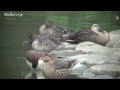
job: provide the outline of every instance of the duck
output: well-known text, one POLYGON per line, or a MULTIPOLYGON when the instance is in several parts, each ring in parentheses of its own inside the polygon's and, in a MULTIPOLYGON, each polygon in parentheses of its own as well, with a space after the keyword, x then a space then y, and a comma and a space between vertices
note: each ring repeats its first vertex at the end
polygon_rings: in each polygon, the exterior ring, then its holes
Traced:
POLYGON ((77 63, 76 64, 75 60, 68 61, 64 61, 57 57, 57 55, 46 55, 45 57, 41 57, 40 60, 41 60, 40 65, 41 65, 41 69, 40 69, 42 73, 46 80, 47 79, 63 79, 69 75, 72 71, 74 67, 77 63))
POLYGON ((40 66, 39 61, 40 63, 39 59, 40 57, 44 57, 47 53, 43 52, 39 52, 34 50, 28 50, 25 55, 26 59, 26 62, 28 66, 29 66, 31 70, 40 70, 40 66))
POLYGON ((28 42, 31 44, 34 42, 32 41, 35 41, 39 35, 38 35, 34 33, 32 34, 31 35, 30 33, 28 42))
MULTIPOLYGON (((71 73, 72 71, 76 66, 74 66, 78 63, 74 62, 77 60, 73 60, 67 61, 69 60, 64 60, 64 58, 62 57, 58 57, 57 55, 53 54, 49 54, 41 52, 38 52, 34 50, 28 50, 26 53, 26 62, 28 66, 29 66, 31 70, 30 72, 35 72, 36 70, 38 73, 38 69, 40 73, 40 77, 41 75, 44 80, 44 78, 49 79, 63 79, 71 73)), ((32 73, 30 73, 30 76, 29 73, 26 77, 26 78, 30 78, 32 73)))
POLYGON ((40 26, 39 30, 40 34, 44 33, 49 31, 49 34, 53 34, 54 32, 54 35, 57 35, 55 36, 61 39, 59 40, 63 42, 67 40, 70 33, 70 31, 65 29, 61 27, 56 24, 55 25, 52 21, 48 20, 44 25, 40 26))
POLYGON ((70 35, 69 34, 68 40, 66 40, 68 43, 77 44, 81 42, 90 41, 101 45, 104 46, 109 42, 110 38, 109 33, 108 32, 103 30, 100 25, 96 24, 94 24, 91 26, 91 30, 85 30, 77 31, 73 33, 70 35))
POLYGON ((53 35, 52 34, 50 35, 47 33, 43 33, 45 34, 38 35, 32 34, 29 36, 29 40, 31 43, 32 49, 35 50, 39 51, 40 52, 48 52, 49 54, 49 52, 54 50, 58 48, 56 47, 60 47, 58 46, 62 44, 61 43, 59 39, 60 38, 57 38, 53 35))
POLYGON ((40 26, 39 31, 41 33, 43 33, 47 30, 51 29, 57 32, 64 33, 66 32, 64 31, 68 31, 67 30, 61 27, 49 20, 47 21, 46 22, 44 25, 40 26))
MULTIPOLYGON (((40 70, 40 66, 39 61, 40 63, 40 58, 46 57, 47 55, 51 55, 45 52, 39 52, 35 50, 28 50, 25 55, 26 59, 26 62, 28 66, 29 66, 31 70, 40 70)), ((63 57, 57 57, 57 59, 61 58, 63 57)))

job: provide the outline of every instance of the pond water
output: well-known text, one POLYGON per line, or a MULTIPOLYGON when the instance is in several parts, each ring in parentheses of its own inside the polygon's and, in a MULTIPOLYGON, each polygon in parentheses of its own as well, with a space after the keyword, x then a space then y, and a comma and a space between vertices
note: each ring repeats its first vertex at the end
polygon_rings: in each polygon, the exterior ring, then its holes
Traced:
MULTIPOLYGON (((24 41, 28 39, 29 34, 33 33, 37 33, 38 35, 39 31, 38 30, 40 26, 44 24, 47 20, 51 20, 52 21, 58 25, 66 29, 72 30, 76 31, 75 30, 89 29, 90 28, 92 24, 96 23, 100 25, 103 29, 109 32, 113 30, 115 30, 120 29, 120 12, 116 11, 0 11, 0 79, 24 79, 27 74, 28 74, 30 70, 25 61, 25 55, 26 51, 32 49, 30 45, 31 44, 25 44, 25 46, 23 46, 23 41, 24 41)), ((34 75, 31 77, 35 79, 37 77, 34 75)))

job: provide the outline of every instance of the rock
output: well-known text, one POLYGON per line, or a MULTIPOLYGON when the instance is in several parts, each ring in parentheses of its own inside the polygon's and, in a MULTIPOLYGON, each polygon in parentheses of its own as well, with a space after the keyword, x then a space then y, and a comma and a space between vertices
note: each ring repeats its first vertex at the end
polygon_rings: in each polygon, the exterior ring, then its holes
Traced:
MULTIPOLYGON (((109 57, 105 55, 99 54, 89 54, 91 55, 86 55, 82 56, 78 59, 76 60, 82 64, 87 65, 85 66, 90 67, 94 65, 99 64, 108 63, 110 61, 114 61, 116 59, 113 57, 109 57)), ((119 62, 118 61, 118 63, 119 63, 119 62)))
POLYGON ((80 51, 70 50, 54 50, 49 53, 50 54, 55 54, 59 56, 65 57, 68 56, 72 56, 80 54, 85 54, 87 53, 82 51, 78 50, 80 51))
POLYGON ((120 76, 116 77, 118 78, 114 78, 116 79, 120 79, 120 76))
POLYGON ((118 43, 117 41, 113 47, 114 48, 120 48, 120 41, 118 41, 118 43))
MULTIPOLYGON (((88 67, 90 67, 94 65, 101 64, 113 64, 111 63, 116 64, 120 64, 120 62, 116 60, 118 60, 118 57, 115 56, 114 53, 109 53, 111 54, 103 54, 105 55, 101 54, 80 54, 72 56, 67 56, 64 58, 62 59, 65 61, 76 60, 76 62, 78 62, 87 66, 88 67)), ((118 55, 120 55, 119 52, 118 55)))
POLYGON ((90 72, 87 72, 82 74, 84 78, 90 78, 88 79, 95 77, 95 74, 94 74, 90 72))
POLYGON ((119 30, 115 30, 108 33, 110 34, 115 34, 120 35, 120 29, 119 30))
POLYGON ((120 76, 120 64, 117 68, 119 72, 119 75, 116 77, 120 76))
POLYGON ((89 55, 87 54, 79 54, 77 55, 72 56, 68 56, 64 59, 76 59, 76 60, 83 57, 89 55))
POLYGON ((105 64, 120 64, 120 62, 117 60, 111 60, 104 63, 105 64))
POLYGON ((77 59, 77 62, 81 62, 79 63, 86 65, 88 67, 90 67, 94 65, 101 64, 109 64, 113 63, 116 64, 120 64, 120 62, 117 61, 118 58, 114 56, 113 58, 113 56, 109 56, 101 54, 90 54, 88 55, 83 55, 77 59))
POLYGON ((62 60, 67 61, 76 60, 76 62, 83 64, 85 64, 83 63, 87 60, 83 58, 86 57, 87 57, 88 54, 77 54, 79 55, 72 56, 68 56, 61 58, 62 60), (82 59, 81 60, 81 58, 82 58, 82 59))
POLYGON ((106 52, 105 55, 110 56, 108 57, 117 58, 114 60, 116 60, 120 62, 120 48, 115 48, 111 49, 111 50, 106 52))
POLYGON ((108 47, 113 48, 113 47, 116 43, 120 41, 120 36, 118 36, 114 38, 108 42, 105 46, 108 47))
POLYGON ((120 35, 114 34, 109 34, 110 38, 110 40, 120 35))
POLYGON ((91 72, 95 74, 96 75, 109 75, 113 77, 115 77, 119 76, 119 73, 120 69, 118 67, 120 66, 117 64, 104 64, 100 65, 97 65, 93 66, 83 72, 91 72))
POLYGON ((92 79, 113 79, 113 77, 108 75, 99 75, 97 76, 96 76, 92 79))
POLYGON ((86 52, 99 53, 103 54, 107 51, 111 49, 110 48, 102 46, 98 44, 91 42, 87 41, 85 42, 79 43, 76 48, 75 50, 78 51, 76 50, 80 50, 86 52))
POLYGON ((78 62, 77 66, 74 67, 73 70, 71 74, 78 75, 79 75, 88 68, 86 66, 79 63, 78 62), (78 66, 78 64, 79 64, 79 65, 78 66))
POLYGON ((82 79, 78 77, 78 75, 69 74, 71 75, 67 75, 67 76, 63 78, 66 79, 82 79))
POLYGON ((78 44, 73 44, 67 43, 69 44, 66 43, 61 45, 56 49, 59 50, 75 50, 75 49, 77 45, 78 44))

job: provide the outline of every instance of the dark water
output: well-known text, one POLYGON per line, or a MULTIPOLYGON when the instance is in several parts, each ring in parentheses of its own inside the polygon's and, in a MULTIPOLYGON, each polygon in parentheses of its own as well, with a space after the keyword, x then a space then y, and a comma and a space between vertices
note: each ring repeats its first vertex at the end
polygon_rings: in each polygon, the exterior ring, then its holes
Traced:
MULTIPOLYGON (((109 32, 110 31, 120 29, 120 12, 116 11, 74 11, 32 11, 0 11, 0 79, 24 79, 27 74, 30 70, 25 61, 25 55, 26 51, 31 49, 31 48, 30 44, 25 44, 25 46, 23 48, 22 42, 28 39, 29 34, 34 33, 39 33, 38 28, 39 30, 40 25, 44 24, 47 20, 51 20, 58 25, 66 29, 75 30, 89 29, 93 23, 97 23, 105 30, 109 32), (10 14, 19 14, 24 16, 6 16, 5 12, 6 13, 10 14)), ((35 77, 34 73, 32 78, 36 78, 36 75, 35 77)))

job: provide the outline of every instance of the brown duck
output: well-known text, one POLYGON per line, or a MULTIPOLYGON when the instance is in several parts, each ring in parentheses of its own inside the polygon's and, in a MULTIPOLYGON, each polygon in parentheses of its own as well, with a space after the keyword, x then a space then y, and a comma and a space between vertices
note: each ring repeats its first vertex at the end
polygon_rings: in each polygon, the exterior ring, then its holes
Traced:
POLYGON ((104 46, 108 43, 110 39, 109 34, 105 31, 97 24, 93 24, 91 28, 91 30, 84 30, 76 32, 75 32, 68 37, 69 39, 70 40, 65 40, 70 43, 74 43, 78 44, 78 43, 86 41, 90 41, 104 46))
POLYGON ((34 50, 28 50, 26 53, 25 58, 26 56, 26 62, 31 69, 40 69, 39 61, 40 57, 44 57, 47 53, 43 52, 38 52, 34 50))
POLYGON ((67 76, 72 72, 73 68, 76 64, 75 60, 71 61, 64 61, 60 59, 57 59, 59 58, 55 55, 45 55, 47 56, 43 57, 40 58, 41 62, 41 71, 43 75, 44 75, 46 79, 63 79, 67 76))
POLYGON ((57 36, 54 37, 60 38, 60 41, 66 41, 64 40, 68 39, 68 37, 70 33, 70 31, 65 29, 61 27, 56 24, 55 24, 51 21, 50 20, 46 22, 45 25, 40 26, 39 30, 40 34, 47 32, 49 32, 49 34, 53 34, 57 36))
POLYGON ((55 34, 49 34, 49 32, 47 33, 47 32, 40 35, 36 38, 37 37, 34 37, 35 39, 32 44, 32 48, 35 50, 39 51, 40 52, 49 52, 55 49, 57 49, 58 46, 62 44, 61 43, 58 37, 57 39, 54 35, 55 34))

